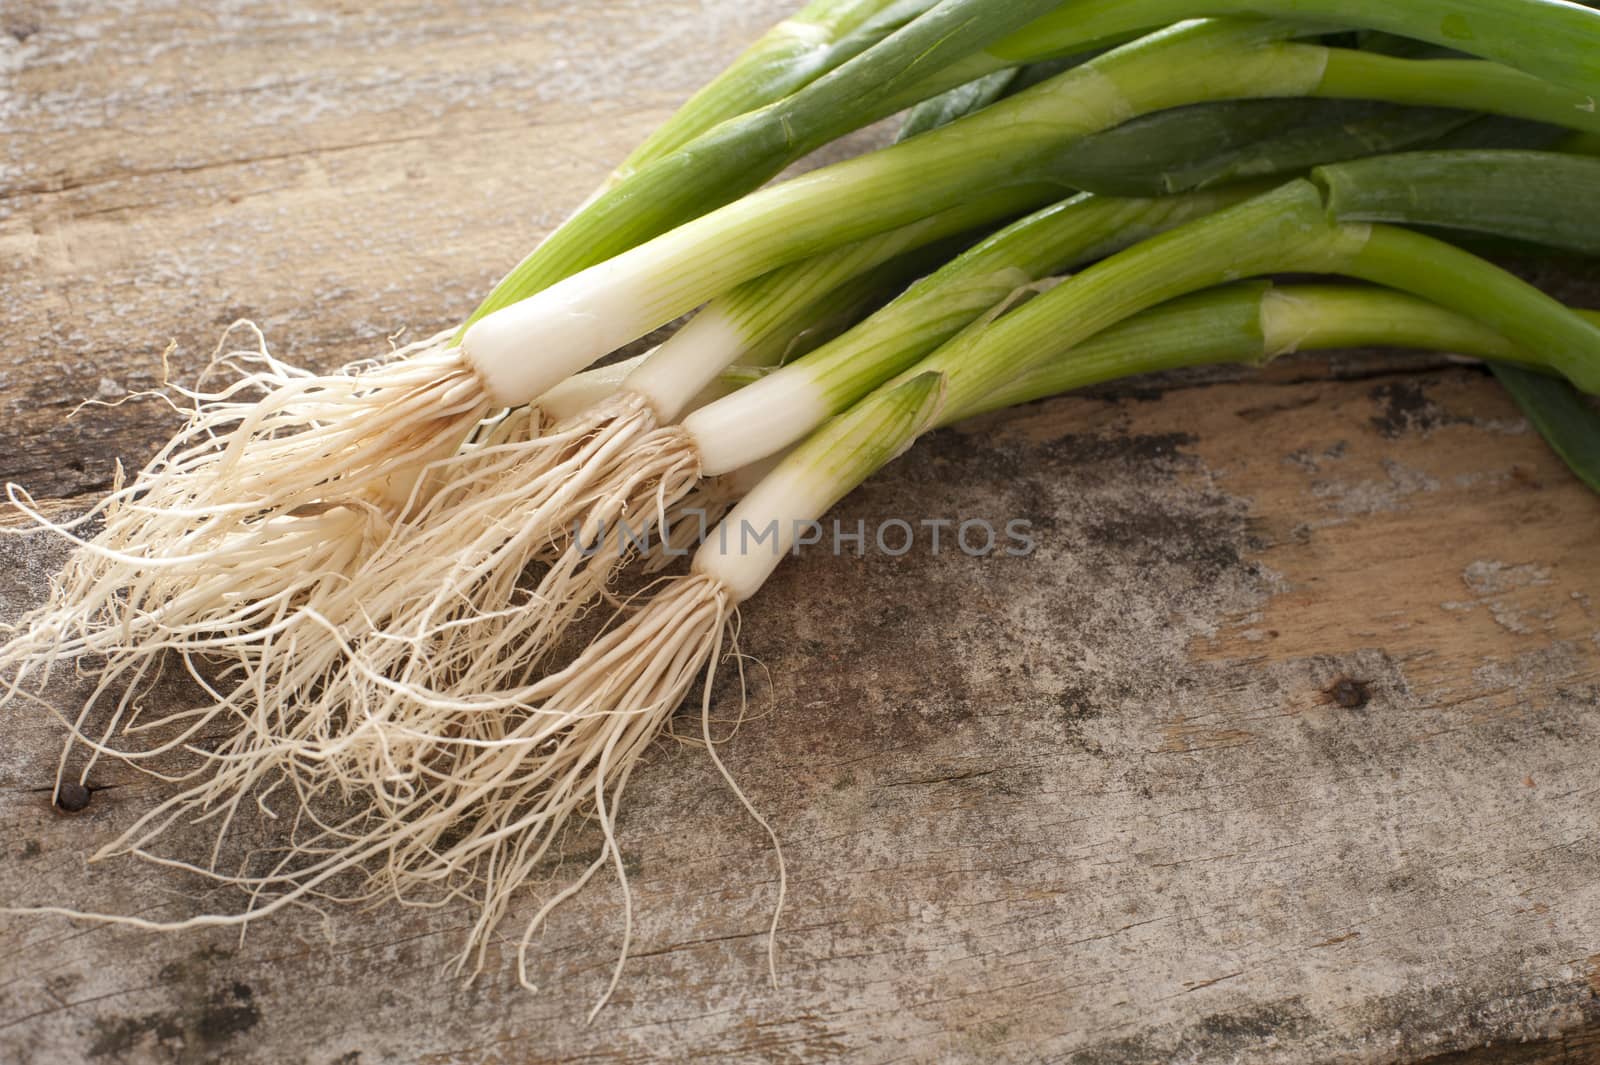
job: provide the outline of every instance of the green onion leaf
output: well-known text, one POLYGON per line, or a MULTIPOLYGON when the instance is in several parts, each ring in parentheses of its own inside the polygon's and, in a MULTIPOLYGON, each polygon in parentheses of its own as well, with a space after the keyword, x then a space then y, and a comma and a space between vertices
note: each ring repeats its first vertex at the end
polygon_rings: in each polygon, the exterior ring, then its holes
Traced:
POLYGON ((1491 363, 1491 369, 1554 451, 1564 460, 1573 473, 1596 492, 1600 492, 1600 411, 1568 382, 1505 363, 1491 363))
POLYGON ((1312 177, 1325 189, 1332 215, 1340 221, 1369 221, 1454 228, 1520 240, 1589 255, 1600 255, 1600 158, 1553 152, 1486 151, 1405 153, 1317 168, 1312 177))

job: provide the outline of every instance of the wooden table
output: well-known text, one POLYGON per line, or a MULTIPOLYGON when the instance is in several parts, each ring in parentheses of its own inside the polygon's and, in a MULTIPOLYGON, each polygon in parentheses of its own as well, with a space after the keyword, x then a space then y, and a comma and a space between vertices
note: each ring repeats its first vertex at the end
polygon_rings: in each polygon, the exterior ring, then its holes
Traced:
MULTIPOLYGON (((1600 504, 1555 461, 1486 374, 1445 357, 1356 354, 1285 360, 1264 374, 1208 373, 1131 383, 941 432, 840 507, 840 518, 1027 518, 1040 539, 1032 559, 806 557, 745 612, 752 714, 723 757, 785 842, 793 893, 779 942, 779 987, 767 986, 763 935, 776 890, 771 849, 698 749, 666 746, 635 779, 622 827, 640 916, 633 958, 613 1004, 585 1027, 619 945, 619 898, 605 883, 557 914, 534 954, 539 994, 522 992, 503 962, 470 987, 442 973, 471 917, 463 910, 288 915, 250 931, 161 935, 47 919, 0 918, 0 1060, 7 1062, 495 1062, 693 1060, 1360 1062, 1600 1060, 1600 713, 1600 504)), ((420 3, 6 0, 0 21, 0 472, 69 512, 107 486, 115 459, 141 463, 172 423, 151 401, 69 416, 75 404, 153 386, 169 339, 177 372, 194 372, 229 321, 253 318, 284 357, 323 368, 376 352, 398 326, 422 334, 453 321, 669 109, 789 5, 788 0, 640 0, 420 3)), ((86 811, 64 816, 47 803, 60 732, 45 713, 13 708, 0 749, 0 901, 174 916, 194 911, 191 881, 131 862, 86 868, 83 858, 164 793, 151 780, 105 765, 86 811)), ((42 540, 0 542, 0 595, 8 618, 36 601, 62 550, 42 540)))

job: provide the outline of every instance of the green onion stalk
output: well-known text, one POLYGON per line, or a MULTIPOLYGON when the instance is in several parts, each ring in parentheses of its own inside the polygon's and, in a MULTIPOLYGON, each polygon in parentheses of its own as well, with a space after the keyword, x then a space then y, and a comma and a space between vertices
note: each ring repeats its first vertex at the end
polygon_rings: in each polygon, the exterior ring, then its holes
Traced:
POLYGON ((1297 175, 1316 165, 1419 148, 1477 124, 1477 115, 1459 110, 1370 104, 1358 101, 1304 99, 1231 101, 1158 112, 1086 139, 1073 154, 1063 177, 1082 190, 1117 196, 1151 196, 1252 180, 1297 175))
MULTIPOLYGON (((1185 368, 1233 364, 1262 366, 1286 354, 1356 348, 1399 348, 1438 351, 1515 366, 1548 381, 1560 381, 1537 351, 1526 349, 1478 321, 1414 296, 1376 286, 1248 282, 1211 289, 1163 304, 1110 328, 1064 355, 1007 381, 973 408, 972 414, 998 411, 1123 378, 1185 368)), ((1600 311, 1575 311, 1581 318, 1600 326, 1600 311)))
MULTIPOLYGON (((685 696, 700 683, 702 728, 709 732, 712 663, 720 659, 731 618, 839 499, 930 430, 995 406, 1132 373, 1224 358, 1255 362, 1294 348, 1357 342, 1439 344, 1600 381, 1600 318, 1577 315, 1489 264, 1409 231, 1332 221, 1318 186, 1303 180, 1119 252, 980 327, 973 327, 829 422, 780 462, 704 542, 687 576, 669 582, 642 608, 586 648, 569 666, 514 691, 440 694, 458 721, 483 717, 497 722, 496 740, 451 744, 440 736, 444 768, 411 810, 397 809, 388 829, 397 846, 435 868, 495 869, 497 875, 473 886, 489 920, 477 930, 487 936, 563 819, 571 795, 590 794, 606 833, 603 851, 568 890, 575 891, 608 866, 628 885, 612 825, 632 768, 685 696), (1283 271, 1339 272, 1411 290, 1400 297, 1381 291, 1232 289, 1166 311, 1162 330, 1138 329, 1139 314, 1234 275, 1283 271)), ((535 913, 520 942, 520 959, 550 907, 535 913)))
POLYGON ((1600 211, 1585 209, 1600 197, 1600 159, 1557 152, 1465 150, 1403 153, 1317 168, 1313 178, 1326 190, 1331 211, 1346 221, 1394 222, 1454 229, 1509 238, 1586 255, 1600 255, 1600 211))
MULTIPOLYGON (((1296 98, 1234 100, 1180 107, 1145 115, 1078 142, 1059 170, 1061 180, 1072 187, 1109 196, 1148 197, 1246 181, 1298 175, 1317 165, 1424 148, 1547 148, 1566 135, 1557 127, 1445 108, 1420 108, 1355 101, 1296 98)), ((913 108, 899 132, 902 140, 948 123, 950 108, 968 115, 1071 67, 1053 62, 1026 68, 1010 68, 985 76, 913 108)))
POLYGON ((693 96, 618 167, 597 196, 623 184, 647 165, 669 156, 722 123, 784 99, 873 46, 933 6, 936 0, 816 0, 776 25, 740 55, 729 68, 693 96))
MULTIPOLYGON (((1595 211, 1572 207, 1600 200, 1600 158, 1551 152, 1454 151, 1409 153, 1318 170, 1314 176, 1327 190, 1331 206, 1340 217, 1355 221, 1398 221, 1505 237, 1589 256, 1600 255, 1600 219, 1595 211)), ((1569 382, 1532 376, 1527 368, 1495 362, 1492 370, 1554 450, 1587 485, 1600 487, 1600 414, 1569 382)))
MULTIPOLYGON (((1480 323, 1427 302, 1388 290, 1364 287, 1299 285, 1277 288, 1264 284, 1231 286, 1179 300, 1140 315, 1090 340, 1063 358, 1022 375, 987 397, 975 413, 1004 409, 1129 376, 1204 365, 1263 364, 1291 352, 1374 347, 1390 347, 1445 351, 1488 361, 1492 371, 1555 452, 1584 484, 1600 493, 1600 419, 1591 401, 1553 372, 1537 352, 1524 349, 1480 323)), ((1600 326, 1600 312, 1582 311, 1581 316, 1600 326)))
POLYGON ((1383 0, 1074 0, 1018 32, 975 55, 944 75, 969 80, 1005 67, 1122 43, 1164 26, 1195 18, 1247 16, 1379 31, 1501 63, 1592 97, 1600 93, 1600 15, 1586 5, 1553 0, 1415 0, 1400 5, 1383 0))

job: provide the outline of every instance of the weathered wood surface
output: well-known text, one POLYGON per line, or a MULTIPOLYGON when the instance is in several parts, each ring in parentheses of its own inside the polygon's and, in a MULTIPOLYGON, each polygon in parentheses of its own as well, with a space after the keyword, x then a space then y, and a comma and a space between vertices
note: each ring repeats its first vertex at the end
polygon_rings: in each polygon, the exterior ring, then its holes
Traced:
MULTIPOLYGON (((1484 374, 1432 356, 1291 359, 1261 376, 1197 374, 1058 401, 940 434, 840 507, 841 519, 1023 517, 1036 523, 1041 551, 1029 560, 806 558, 745 613, 752 715, 723 757, 784 838, 792 882, 775 991, 765 981, 763 933, 776 888, 771 852, 698 749, 668 747, 635 779, 622 828, 640 917, 633 959, 613 1005, 585 1027, 620 940, 618 896, 602 885, 557 915, 535 952, 536 995, 499 967, 468 988, 442 973, 470 918, 461 910, 291 915, 250 932, 170 935, 0 917, 0 1061, 521 1062, 642 1059, 1191 1062, 1592 1061, 1600 1022, 1600 759, 1600 506, 1553 459, 1484 374)), ((782 0, 408 4, 7 2, 0 13, 0 473, 68 506, 107 482, 112 459, 142 460, 169 424, 149 402, 65 417, 78 400, 152 385, 169 338, 179 372, 200 366, 222 325, 243 315, 260 322, 281 354, 323 367, 372 353, 398 325, 425 332, 450 321, 679 99, 788 5, 782 0)), ((172 916, 194 911, 187 880, 135 864, 85 868, 83 858, 162 794, 152 782, 107 766, 84 813, 62 816, 46 802, 59 735, 43 713, 11 711, 0 756, 0 904, 47 903, 172 916)), ((7 617, 36 601, 59 548, 0 542, 0 599, 7 617)))

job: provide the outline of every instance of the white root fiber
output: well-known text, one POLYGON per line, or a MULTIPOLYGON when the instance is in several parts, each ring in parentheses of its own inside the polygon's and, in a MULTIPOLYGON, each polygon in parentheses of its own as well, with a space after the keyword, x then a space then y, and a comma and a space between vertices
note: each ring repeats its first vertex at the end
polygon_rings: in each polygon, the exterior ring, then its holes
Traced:
MULTIPOLYGON (((364 743, 372 750, 413 746, 419 771, 404 795, 367 796, 316 736, 291 735, 252 745, 243 730, 206 760, 204 777, 151 812, 96 857, 131 854, 181 868, 245 892, 250 902, 240 913, 210 914, 170 923, 73 913, 77 916, 163 929, 247 923, 289 906, 388 899, 424 906, 469 899, 480 911, 457 963, 462 972, 481 972, 492 936, 520 894, 541 885, 546 894, 518 940, 518 976, 529 989, 528 955, 534 936, 550 914, 610 865, 624 896, 623 940, 616 968, 596 1010, 610 997, 625 964, 632 930, 632 902, 616 833, 618 806, 631 775, 703 672, 702 728, 720 773, 732 783, 710 740, 711 685, 735 608, 724 586, 700 575, 668 581, 665 589, 592 643, 569 666, 523 687, 452 698, 379 676, 367 678, 412 712, 367 717, 360 734, 338 737, 334 744, 364 743), (254 853, 251 868, 230 873, 219 866, 222 841, 241 812, 273 810, 276 792, 293 813, 283 821, 290 841, 275 851, 254 853), (599 827, 601 850, 580 874, 561 885, 551 871, 570 836, 587 819, 599 827), (168 858, 175 832, 201 824, 216 835, 209 862, 168 858), (339 814, 318 816, 331 803, 339 814)), ((780 910, 785 885, 780 851, 780 910)))
MULTIPOLYGON (((356 649, 366 675, 391 678, 417 690, 458 694, 516 689, 534 678, 593 606, 607 597, 619 569, 654 541, 664 516, 699 483, 697 459, 681 433, 657 428, 652 410, 642 399, 624 394, 535 438, 488 447, 473 458, 470 472, 454 476, 446 462, 435 474, 445 485, 434 494, 411 534, 380 549, 356 579, 376 625, 356 649)), ((381 695, 352 676, 351 696, 359 704, 381 701, 381 695)))
POLYGON ((45 606, 27 617, 0 651, 0 708, 18 697, 36 703, 53 670, 84 655, 103 663, 69 728, 59 778, 83 749, 82 781, 97 758, 111 756, 179 785, 178 791, 94 857, 129 855, 187 871, 245 894, 240 908, 169 922, 73 913, 161 930, 250 923, 286 907, 391 900, 424 907, 470 899, 480 912, 458 963, 474 973, 484 968, 489 940, 519 892, 544 886, 547 894, 519 942, 519 976, 525 984, 531 939, 552 911, 612 865, 626 898, 622 951, 602 1003, 619 980, 632 931, 632 907, 615 833, 617 806, 630 776, 702 672, 707 671, 703 720, 709 747, 711 676, 734 608, 725 587, 704 575, 671 580, 643 605, 624 603, 616 623, 562 669, 546 672, 569 630, 611 592, 614 575, 639 552, 620 524, 644 534, 698 499, 723 504, 700 480, 698 459, 684 433, 659 427, 647 401, 624 394, 569 422, 545 428, 535 412, 494 419, 476 379, 440 336, 398 353, 395 359, 333 375, 313 375, 274 360, 252 325, 258 348, 214 358, 238 377, 226 387, 182 389, 188 422, 154 460, 82 519, 51 523, 14 487, 11 496, 40 530, 69 538, 77 549, 45 606), (176 668, 201 688, 205 706, 151 710, 140 697, 165 669, 176 668), (564 887, 554 871, 564 843, 585 822, 599 826, 600 856, 564 887), (256 825, 268 841, 228 863, 256 825))
MULTIPOLYGON (((75 547, 62 573, 52 580, 48 601, 9 629, 0 652, 0 706, 44 688, 53 672, 86 655, 103 660, 98 679, 75 724, 80 727, 96 702, 121 691, 115 710, 93 744, 108 748, 113 735, 130 727, 139 688, 174 655, 198 676, 195 660, 246 673, 287 643, 303 612, 329 609, 346 598, 351 577, 418 502, 427 463, 454 453, 482 426, 489 412, 480 387, 443 334, 395 351, 387 358, 328 374, 314 374, 274 358, 256 326, 243 321, 230 328, 196 385, 158 394, 187 417, 184 425, 131 482, 119 470, 111 493, 86 514, 69 522, 51 521, 13 484, 8 498, 32 523, 12 535, 58 535, 75 547), (254 338, 252 348, 227 348, 239 330, 254 338)), ((210 711, 186 711, 186 742, 219 716, 237 713, 241 692, 219 695, 210 711)), ((294 672, 320 677, 335 659, 326 653, 321 666, 298 663, 294 672)), ((165 743, 152 751, 120 751, 131 762, 172 748, 165 743)))

